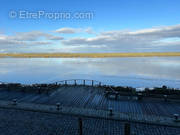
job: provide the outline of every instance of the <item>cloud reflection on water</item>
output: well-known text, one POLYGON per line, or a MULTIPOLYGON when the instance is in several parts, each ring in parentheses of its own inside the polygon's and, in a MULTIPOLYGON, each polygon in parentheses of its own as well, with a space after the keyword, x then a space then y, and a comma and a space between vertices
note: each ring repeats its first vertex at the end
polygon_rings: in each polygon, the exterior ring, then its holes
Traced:
POLYGON ((76 78, 83 79, 90 79, 99 80, 108 84, 121 85, 139 87, 143 87, 148 86, 146 87, 160 86, 164 84, 173 87, 180 87, 180 57, 148 57, 142 58, 77 58, 47 58, 49 59, 41 58, 28 59, 20 58, 16 59, 12 58, 0 59, 0 80, 6 82, 36 83, 52 82, 60 80, 76 78))

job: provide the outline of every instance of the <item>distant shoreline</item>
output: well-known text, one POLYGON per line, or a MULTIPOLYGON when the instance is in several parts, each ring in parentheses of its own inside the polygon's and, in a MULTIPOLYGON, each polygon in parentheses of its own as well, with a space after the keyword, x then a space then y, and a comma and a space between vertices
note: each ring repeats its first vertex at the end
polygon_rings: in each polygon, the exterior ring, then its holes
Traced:
POLYGON ((180 52, 147 52, 143 53, 142 52, 138 53, 0 53, 0 58, 100 58, 123 57, 165 57, 180 56, 180 52))

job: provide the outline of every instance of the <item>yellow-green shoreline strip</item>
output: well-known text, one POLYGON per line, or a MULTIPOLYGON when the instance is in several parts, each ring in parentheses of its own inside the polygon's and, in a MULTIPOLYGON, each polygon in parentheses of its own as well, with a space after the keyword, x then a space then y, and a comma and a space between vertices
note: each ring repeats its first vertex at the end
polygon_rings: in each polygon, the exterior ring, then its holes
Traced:
POLYGON ((180 52, 146 52, 144 53, 0 53, 0 58, 97 58, 114 57, 165 57, 176 56, 180 56, 180 52))

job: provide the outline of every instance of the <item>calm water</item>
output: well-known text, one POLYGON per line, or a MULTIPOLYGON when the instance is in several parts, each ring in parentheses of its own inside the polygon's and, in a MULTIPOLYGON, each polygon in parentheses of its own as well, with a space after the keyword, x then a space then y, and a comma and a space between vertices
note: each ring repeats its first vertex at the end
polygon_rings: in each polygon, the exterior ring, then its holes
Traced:
POLYGON ((147 57, 143 58, 77 58, 47 58, 49 59, 41 58, 26 59, 22 58, 12 58, 0 59, 0 81, 7 82, 17 82, 29 84, 32 83, 49 83, 54 82, 59 80, 70 79, 90 79, 97 80, 101 81, 106 84, 139 87, 150 87, 166 85, 170 87, 180 88, 180 57, 147 57))

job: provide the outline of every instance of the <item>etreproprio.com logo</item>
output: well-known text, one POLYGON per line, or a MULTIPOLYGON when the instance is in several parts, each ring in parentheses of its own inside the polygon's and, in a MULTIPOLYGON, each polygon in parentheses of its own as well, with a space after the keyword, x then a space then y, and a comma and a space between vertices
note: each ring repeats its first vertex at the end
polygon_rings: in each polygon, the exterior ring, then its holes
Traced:
POLYGON ((38 11, 32 11, 34 12, 30 11, 21 10, 19 11, 10 11, 9 13, 9 17, 13 19, 41 19, 59 20, 63 20, 76 19, 93 19, 94 17, 94 13, 92 12, 54 12, 38 11))

